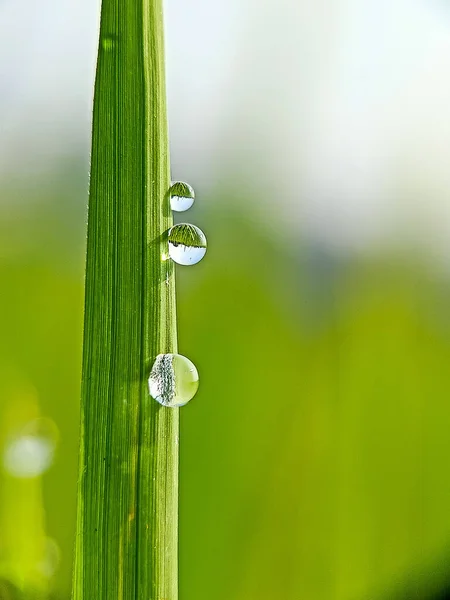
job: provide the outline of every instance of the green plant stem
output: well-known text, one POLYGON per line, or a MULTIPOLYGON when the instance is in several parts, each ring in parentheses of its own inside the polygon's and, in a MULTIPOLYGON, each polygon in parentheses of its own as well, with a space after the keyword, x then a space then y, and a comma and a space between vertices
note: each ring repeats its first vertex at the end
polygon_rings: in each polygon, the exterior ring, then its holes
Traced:
POLYGON ((173 263, 161 258, 167 247, 165 233, 173 223, 167 197, 170 181, 164 71, 162 0, 102 0, 100 40, 95 88, 87 250, 80 475, 73 600, 109 600, 113 599, 176 600, 177 593, 178 410, 161 407, 148 395, 147 381, 152 363, 158 353, 176 352, 176 319, 173 263))

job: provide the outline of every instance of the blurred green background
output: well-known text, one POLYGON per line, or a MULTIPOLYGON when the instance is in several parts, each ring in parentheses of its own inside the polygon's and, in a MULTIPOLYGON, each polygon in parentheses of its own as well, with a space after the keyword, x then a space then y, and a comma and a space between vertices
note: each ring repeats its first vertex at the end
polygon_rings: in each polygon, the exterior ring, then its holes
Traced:
MULTIPOLYGON (((448 161, 450 154, 450 12, 444 3, 334 0, 314 5, 307 1, 206 3, 172 0, 166 10, 168 82, 173 178, 188 180, 196 189, 196 205, 179 219, 198 224, 209 236, 207 258, 194 268, 177 268, 179 349, 196 363, 202 381, 196 398, 181 411, 180 580, 181 600, 365 600, 400 599, 445 600, 450 579, 450 312, 450 227, 448 161)), ((83 297, 83 276, 89 158, 89 130, 99 6, 88 2, 25 2, 26 8, 5 0, 0 3, 0 324, 0 600, 68 600, 75 524, 83 297)))

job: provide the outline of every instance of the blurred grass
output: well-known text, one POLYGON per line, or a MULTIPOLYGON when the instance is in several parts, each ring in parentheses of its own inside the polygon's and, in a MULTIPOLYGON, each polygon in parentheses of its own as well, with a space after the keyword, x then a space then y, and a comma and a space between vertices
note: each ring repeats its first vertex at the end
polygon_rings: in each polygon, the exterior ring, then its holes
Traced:
MULTIPOLYGON (((79 422, 79 386, 81 375, 82 296, 82 259, 83 222, 79 215, 80 233, 74 237, 72 219, 60 213, 60 202, 71 201, 70 190, 59 193, 48 202, 29 207, 14 218, 14 211, 8 209, 8 217, 2 220, 0 267, 2 286, 0 305, 2 309, 0 356, 1 389, 0 408, 1 414, 11 402, 11 394, 17 394, 17 388, 33 386, 41 415, 49 416, 56 422, 60 433, 59 451, 50 472, 43 476, 43 493, 47 534, 56 539, 63 555, 55 584, 67 596, 72 567, 72 549, 74 540, 79 422), (80 257, 76 257, 76 250, 81 250, 80 257)), ((2 519, 8 518, 7 505, 2 501, 2 519)), ((5 490, 4 473, 1 474, 0 490, 5 490)), ((26 513, 20 520, 28 518, 26 513)), ((30 544, 34 543, 30 533, 30 544)))
MULTIPOLYGON (((439 589, 447 583, 450 558, 450 479, 447 475, 450 440, 448 435, 450 384, 447 372, 450 356, 449 286, 446 277, 434 275, 412 255, 407 258, 387 254, 348 263, 340 262, 315 247, 285 245, 279 236, 266 236, 247 215, 233 212, 228 201, 218 199, 217 208, 202 211, 201 219, 209 236, 209 258, 187 272, 179 270, 179 312, 180 353, 187 353, 200 370, 201 385, 195 400, 183 409, 181 417, 180 588, 184 599, 246 600, 255 599, 363 600, 389 598, 437 598, 439 589)), ((61 598, 68 598, 75 509, 82 282, 80 263, 74 260, 67 269, 61 268, 60 256, 69 256, 74 241, 51 237, 43 225, 29 231, 27 251, 2 257, 0 271, 4 289, 0 299, 2 322, 1 365, 12 365, 38 392, 42 414, 55 419, 62 436, 55 466, 43 478, 47 532, 61 547, 62 561, 53 586, 61 598)))
MULTIPOLYGON (((9 373, 10 382, 8 387, 1 390, 8 401, 3 403, 1 447, 7 449, 4 453, 4 470, 1 489, 1 502, 2 506, 0 530, 2 534, 0 539, 1 547, 0 578, 9 580, 26 594, 34 593, 43 598, 47 597, 49 580, 48 573, 53 571, 56 562, 48 554, 49 542, 45 532, 45 519, 42 492, 42 478, 38 475, 34 477, 23 477, 23 472, 28 470, 27 463, 31 457, 27 454, 23 457, 23 432, 32 433, 30 425, 38 422, 39 416, 38 402, 33 389, 27 389, 22 382, 14 381, 14 374, 9 373)), ((38 465, 42 462, 37 456, 38 465)))

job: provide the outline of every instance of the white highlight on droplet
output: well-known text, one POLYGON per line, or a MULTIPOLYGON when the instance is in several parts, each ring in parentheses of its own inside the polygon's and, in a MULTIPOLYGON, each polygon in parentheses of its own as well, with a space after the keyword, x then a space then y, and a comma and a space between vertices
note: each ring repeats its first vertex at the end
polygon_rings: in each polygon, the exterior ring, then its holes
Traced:
POLYGON ((171 209, 176 212, 183 212, 191 208, 194 202, 194 198, 189 197, 177 196, 171 196, 170 201, 171 205, 171 209))
POLYGON ((195 264, 199 262, 205 256, 206 252, 206 248, 189 247, 182 244, 174 245, 169 242, 169 253, 171 258, 178 264, 186 266, 195 264))

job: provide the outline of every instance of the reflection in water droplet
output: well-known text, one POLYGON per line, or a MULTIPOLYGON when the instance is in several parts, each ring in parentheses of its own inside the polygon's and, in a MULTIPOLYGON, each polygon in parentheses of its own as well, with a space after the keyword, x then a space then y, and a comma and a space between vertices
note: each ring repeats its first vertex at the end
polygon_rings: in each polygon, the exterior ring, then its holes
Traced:
POLYGON ((169 191, 170 195, 170 205, 172 210, 178 212, 182 212, 187 210, 194 204, 195 194, 193 188, 188 184, 184 182, 179 181, 174 183, 173 182, 169 191))
POLYGON ((53 461, 58 437, 58 431, 54 422, 48 419, 37 419, 28 423, 18 432, 6 442, 3 454, 3 465, 6 472, 13 477, 22 478, 31 478, 39 476, 49 469, 53 461))
POLYGON ((178 354, 161 354, 157 356, 152 368, 149 379, 149 387, 150 395, 162 405, 168 407, 179 407, 184 405, 192 399, 197 391, 199 383, 199 379, 197 370, 194 364, 187 358, 178 354))
POLYGON ((183 265, 192 265, 198 263, 205 255, 207 246, 206 237, 204 233, 197 227, 190 224, 183 223, 174 226, 168 231, 169 251, 169 255, 174 262, 183 265))

